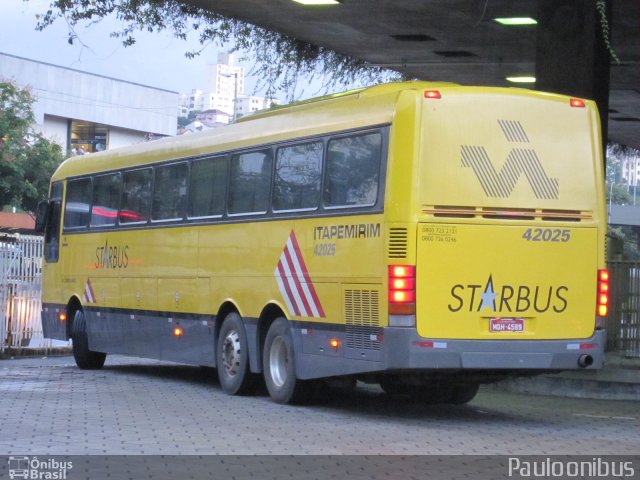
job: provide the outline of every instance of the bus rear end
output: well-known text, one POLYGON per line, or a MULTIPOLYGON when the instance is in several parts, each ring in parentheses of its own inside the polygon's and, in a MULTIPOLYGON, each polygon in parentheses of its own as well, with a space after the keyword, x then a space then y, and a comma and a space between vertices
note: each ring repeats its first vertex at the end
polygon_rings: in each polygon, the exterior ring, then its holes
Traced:
MULTIPOLYGON (((597 327, 599 316, 606 315, 608 279, 604 261, 605 216, 600 136, 597 110, 593 102, 515 89, 448 87, 423 93, 416 208, 417 214, 415 264, 404 270, 389 267, 390 324, 411 324, 410 315, 392 315, 411 312, 398 303, 415 301, 415 328, 407 357, 397 361, 396 367, 450 369, 496 375, 601 367, 603 358, 604 331, 597 327), (409 282, 398 281, 398 293, 393 284, 404 276, 409 282)), ((403 329, 390 329, 389 341, 397 337, 403 329)))

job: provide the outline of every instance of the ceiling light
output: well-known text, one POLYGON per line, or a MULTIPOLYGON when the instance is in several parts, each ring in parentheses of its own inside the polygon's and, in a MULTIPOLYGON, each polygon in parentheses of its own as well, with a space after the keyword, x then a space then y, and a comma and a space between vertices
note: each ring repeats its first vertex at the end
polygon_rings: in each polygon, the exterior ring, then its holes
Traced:
POLYGON ((341 2, 337 0, 293 0, 294 2, 299 3, 305 5, 329 5, 338 4, 341 2))
POLYGON ((513 83, 535 83, 536 81, 536 77, 534 76, 509 76, 511 77, 506 77, 506 80, 513 83))
POLYGON ((502 25, 507 26, 537 25, 538 21, 534 19, 529 17, 506 17, 504 18, 496 18, 493 20, 502 25))

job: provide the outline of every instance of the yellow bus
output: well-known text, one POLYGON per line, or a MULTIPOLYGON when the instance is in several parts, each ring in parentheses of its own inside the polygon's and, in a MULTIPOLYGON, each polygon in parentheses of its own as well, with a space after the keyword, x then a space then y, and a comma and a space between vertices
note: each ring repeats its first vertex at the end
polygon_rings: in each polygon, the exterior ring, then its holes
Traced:
POLYGON ((272 398, 279 403, 302 402, 335 379, 379 383, 387 393, 416 396, 426 401, 464 403, 474 398, 479 384, 511 376, 602 366, 605 333, 601 326, 607 308, 608 282, 604 253, 606 219, 598 110, 591 101, 519 89, 462 86, 445 83, 409 82, 375 86, 276 109, 218 129, 67 159, 53 175, 48 201, 39 208, 38 225, 45 233, 42 321, 46 338, 72 339, 77 366, 86 369, 102 368, 107 352, 215 367, 223 390, 231 395, 248 393, 262 377, 272 398))

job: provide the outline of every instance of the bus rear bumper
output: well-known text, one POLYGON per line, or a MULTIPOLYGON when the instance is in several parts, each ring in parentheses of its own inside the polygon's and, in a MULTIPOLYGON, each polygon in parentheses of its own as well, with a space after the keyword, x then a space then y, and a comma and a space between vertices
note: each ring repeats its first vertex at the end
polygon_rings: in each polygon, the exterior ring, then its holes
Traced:
POLYGON ((602 367, 604 358, 604 348, 606 336, 604 330, 597 330, 592 337, 584 339, 544 340, 458 340, 428 339, 418 336, 413 328, 384 328, 384 358, 385 370, 463 369, 500 370, 551 370, 596 369, 602 367))

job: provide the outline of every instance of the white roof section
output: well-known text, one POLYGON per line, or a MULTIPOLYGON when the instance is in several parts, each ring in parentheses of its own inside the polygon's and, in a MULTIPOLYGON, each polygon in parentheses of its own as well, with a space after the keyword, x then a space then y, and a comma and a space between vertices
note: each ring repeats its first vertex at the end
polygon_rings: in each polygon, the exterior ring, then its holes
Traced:
POLYGON ((176 135, 178 92, 157 88, 28 59, 0 52, 0 80, 13 81, 20 86, 29 86, 37 101, 34 108, 37 123, 42 125, 45 114, 107 125, 161 135, 176 135))

